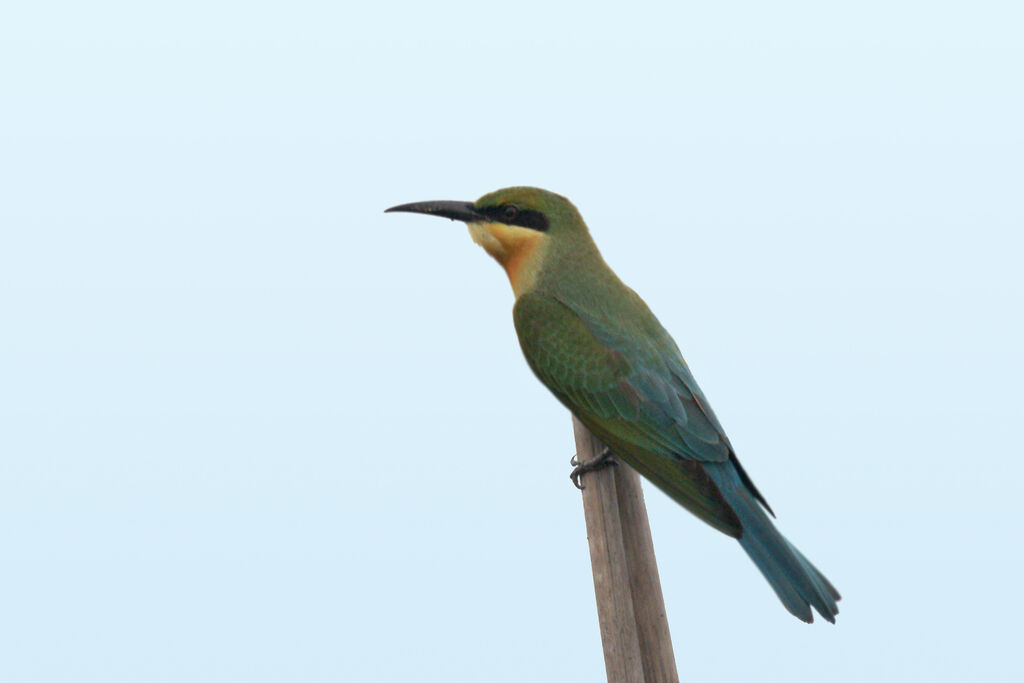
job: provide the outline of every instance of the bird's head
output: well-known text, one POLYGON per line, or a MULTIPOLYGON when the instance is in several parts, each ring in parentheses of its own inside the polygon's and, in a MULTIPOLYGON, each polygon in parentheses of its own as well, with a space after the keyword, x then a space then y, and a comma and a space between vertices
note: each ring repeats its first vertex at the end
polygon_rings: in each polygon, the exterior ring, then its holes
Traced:
POLYGON ((466 222, 473 239, 505 268, 516 296, 532 288, 546 255, 554 244, 570 244, 578 238, 589 240, 586 227, 574 205, 566 198, 539 188, 527 187, 510 187, 484 195, 475 202, 433 201, 406 204, 389 208, 386 212, 408 212, 428 214, 466 222))

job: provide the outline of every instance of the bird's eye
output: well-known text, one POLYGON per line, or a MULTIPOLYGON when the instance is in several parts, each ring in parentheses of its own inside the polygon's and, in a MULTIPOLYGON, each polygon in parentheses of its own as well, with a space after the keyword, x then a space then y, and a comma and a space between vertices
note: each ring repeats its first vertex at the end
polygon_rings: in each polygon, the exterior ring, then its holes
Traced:
POLYGON ((519 210, 516 206, 512 205, 506 205, 503 209, 503 216, 505 220, 510 222, 516 218, 519 214, 519 210))

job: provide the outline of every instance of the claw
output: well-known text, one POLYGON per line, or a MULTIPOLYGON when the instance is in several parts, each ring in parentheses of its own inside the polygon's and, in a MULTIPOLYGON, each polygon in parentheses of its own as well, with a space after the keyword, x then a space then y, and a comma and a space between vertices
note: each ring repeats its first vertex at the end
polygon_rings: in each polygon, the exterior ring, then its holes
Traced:
POLYGON ((570 464, 575 467, 570 474, 569 477, 578 490, 582 490, 586 487, 580 483, 580 477, 585 473, 601 469, 610 465, 614 466, 618 464, 609 448, 605 447, 603 451, 596 457, 589 461, 584 463, 580 461, 578 454, 571 457, 570 464))

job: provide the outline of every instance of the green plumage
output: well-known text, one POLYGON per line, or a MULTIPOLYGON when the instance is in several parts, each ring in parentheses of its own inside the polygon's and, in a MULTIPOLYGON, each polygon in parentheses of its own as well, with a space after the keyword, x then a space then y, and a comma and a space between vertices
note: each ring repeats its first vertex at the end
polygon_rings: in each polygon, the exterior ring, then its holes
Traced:
POLYGON ((732 536, 740 536, 739 523, 699 465, 700 461, 723 461, 729 458, 730 451, 713 415, 700 409, 700 400, 684 386, 689 373, 680 356, 666 355, 657 343, 630 345, 620 326, 600 321, 601 315, 576 310, 548 294, 536 292, 521 295, 514 308, 515 325, 527 362, 544 384, 616 454, 693 513, 716 528, 732 536))
POLYGON ((672 339, 639 296, 619 280, 603 260, 576 208, 564 198, 540 189, 516 187, 486 195, 471 205, 445 201, 408 205, 395 208, 463 220, 486 230, 487 225, 499 226, 483 244, 505 266, 526 254, 509 274, 518 297, 513 311, 516 331, 527 362, 539 379, 615 454, 692 513, 715 528, 737 539, 762 572, 789 611, 804 621, 812 621, 811 606, 831 622, 837 613, 838 591, 776 529, 766 513, 770 508, 741 466, 722 427, 672 339))

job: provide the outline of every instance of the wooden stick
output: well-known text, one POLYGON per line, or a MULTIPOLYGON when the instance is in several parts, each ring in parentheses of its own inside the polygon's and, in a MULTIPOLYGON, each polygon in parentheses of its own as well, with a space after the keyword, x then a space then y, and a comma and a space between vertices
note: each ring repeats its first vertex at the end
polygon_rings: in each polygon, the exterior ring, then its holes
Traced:
MULTIPOLYGON (((678 679, 650 531, 639 478, 633 469, 622 463, 584 474, 582 493, 608 683, 678 683, 678 679)), ((585 463, 601 455, 605 446, 574 417, 573 422, 578 462, 585 463)))
MULTIPOLYGON (((608 467, 584 474, 582 495, 607 678, 610 683, 645 683, 642 659, 633 608, 628 566, 619 511, 615 472, 616 467, 608 467)), ((597 458, 603 450, 603 446, 574 416, 573 420, 578 462, 585 463, 597 458)))
POLYGON ((622 464, 614 468, 620 516, 630 579, 630 586, 646 683, 678 683, 678 676, 651 533, 639 475, 629 466, 622 464))

